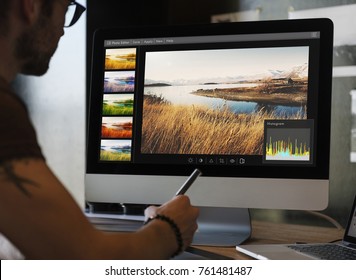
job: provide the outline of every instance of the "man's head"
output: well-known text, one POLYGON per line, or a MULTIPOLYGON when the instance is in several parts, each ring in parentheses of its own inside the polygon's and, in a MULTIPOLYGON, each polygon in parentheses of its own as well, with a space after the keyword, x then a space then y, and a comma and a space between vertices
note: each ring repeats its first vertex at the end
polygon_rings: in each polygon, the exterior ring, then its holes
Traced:
MULTIPOLYGON (((73 1, 63 0, 0 0, 0 36, 4 37, 9 40, 13 40, 13 55, 18 66, 18 72, 31 75, 42 75, 47 72, 50 60, 56 50, 60 38, 64 33, 65 18, 69 6, 76 8, 79 6, 73 1), (12 24, 14 22, 17 24, 12 24)), ((79 5, 83 10, 83 7, 79 5)))
POLYGON ((60 19, 64 17, 66 8, 64 10, 63 6, 69 1, 61 0, 42 0, 42 4, 36 20, 18 36, 14 51, 16 58, 22 61, 21 73, 40 76, 46 73, 48 69, 50 60, 55 52, 60 38, 64 34, 63 29, 63 20, 60 19), (56 1, 63 1, 61 13, 57 12, 53 10, 56 1))
MULTIPOLYGON (((11 4, 15 1, 11 0, 0 0, 0 36, 3 36, 7 34, 9 26, 9 13, 11 6, 12 8, 11 4)), ((52 11, 53 4, 54 0, 43 0, 42 3, 42 9, 45 14, 49 16, 51 15, 52 11)))

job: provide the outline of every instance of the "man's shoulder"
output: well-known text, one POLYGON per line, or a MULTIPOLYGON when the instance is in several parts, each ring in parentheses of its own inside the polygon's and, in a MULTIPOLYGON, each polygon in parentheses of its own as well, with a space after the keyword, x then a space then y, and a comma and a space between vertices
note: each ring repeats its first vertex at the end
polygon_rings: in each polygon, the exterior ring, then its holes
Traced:
POLYGON ((23 102, 13 91, 9 89, 5 89, 0 87, 0 104, 1 110, 7 110, 7 111, 16 109, 19 110, 25 110, 26 112, 26 108, 23 102))
POLYGON ((0 129, 3 133, 0 138, 0 162, 6 160, 21 158, 29 158, 34 157, 39 158, 43 158, 42 153, 37 141, 36 133, 33 126, 26 107, 20 98, 12 92, 0 91, 0 129))

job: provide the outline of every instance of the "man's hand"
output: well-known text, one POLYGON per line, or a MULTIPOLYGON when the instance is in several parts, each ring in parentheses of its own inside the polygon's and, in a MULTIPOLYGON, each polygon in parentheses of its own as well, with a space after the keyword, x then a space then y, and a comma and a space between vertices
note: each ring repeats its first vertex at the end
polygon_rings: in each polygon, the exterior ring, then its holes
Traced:
POLYGON ((191 243, 193 239, 194 234, 198 228, 197 223, 197 218, 199 214, 198 208, 191 205, 189 197, 184 195, 180 195, 175 197, 171 200, 159 207, 149 206, 145 211, 146 219, 155 217, 158 214, 160 214, 168 217, 174 221, 180 230, 182 236, 183 242, 183 249, 187 248, 191 243))

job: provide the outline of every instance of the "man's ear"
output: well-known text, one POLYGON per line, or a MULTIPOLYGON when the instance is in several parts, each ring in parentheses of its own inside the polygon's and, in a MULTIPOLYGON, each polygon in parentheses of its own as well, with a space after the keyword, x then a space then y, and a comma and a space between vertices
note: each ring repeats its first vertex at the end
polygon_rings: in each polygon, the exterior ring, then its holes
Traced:
POLYGON ((31 25, 36 22, 40 14, 41 8, 41 1, 43 0, 20 0, 22 8, 22 12, 24 19, 27 23, 31 25))

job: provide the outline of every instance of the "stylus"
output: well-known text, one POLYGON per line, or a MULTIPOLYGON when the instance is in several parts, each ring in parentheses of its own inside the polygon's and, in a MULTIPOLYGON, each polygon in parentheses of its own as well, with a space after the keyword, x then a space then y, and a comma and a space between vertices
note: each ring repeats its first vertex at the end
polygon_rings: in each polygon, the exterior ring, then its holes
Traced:
POLYGON ((182 195, 186 193, 186 192, 193 183, 202 173, 199 169, 195 169, 191 175, 189 177, 184 183, 178 191, 177 190, 176 196, 178 195, 182 195))

